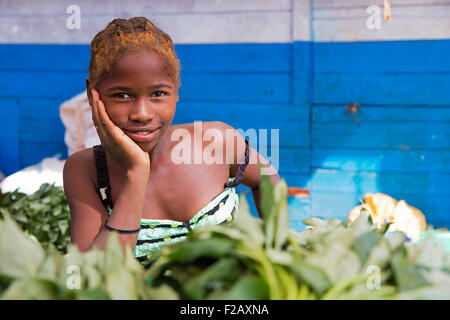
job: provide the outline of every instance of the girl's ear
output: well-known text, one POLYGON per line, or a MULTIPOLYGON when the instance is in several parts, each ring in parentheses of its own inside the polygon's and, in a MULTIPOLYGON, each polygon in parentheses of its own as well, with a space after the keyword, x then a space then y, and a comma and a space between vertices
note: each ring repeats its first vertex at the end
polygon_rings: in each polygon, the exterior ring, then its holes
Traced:
POLYGON ((89 78, 90 77, 86 78, 86 87, 88 100, 91 107, 92 107, 93 101, 92 95, 91 92, 91 83, 89 78))

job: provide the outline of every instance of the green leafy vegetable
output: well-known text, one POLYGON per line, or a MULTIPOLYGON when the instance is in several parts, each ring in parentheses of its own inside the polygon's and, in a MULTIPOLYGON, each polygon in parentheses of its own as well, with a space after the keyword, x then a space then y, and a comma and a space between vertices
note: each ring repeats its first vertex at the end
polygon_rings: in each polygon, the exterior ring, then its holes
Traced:
POLYGON ((0 194, 0 217, 7 215, 11 216, 27 234, 35 236, 44 249, 53 246, 63 253, 66 253, 67 247, 70 242, 70 211, 63 189, 49 184, 43 184, 38 191, 31 195, 27 195, 16 191, 3 194, 0 194))
POLYGON ((67 206, 62 189, 44 184, 39 191, 29 197, 14 191, 0 196, 0 298, 6 299, 247 299, 307 300, 312 299, 450 299, 450 255, 445 252, 443 245, 435 240, 432 232, 418 244, 405 241, 405 235, 400 232, 386 233, 387 228, 377 229, 367 212, 363 212, 352 224, 334 219, 324 220, 312 217, 304 221, 311 227, 301 233, 289 228, 289 214, 287 202, 287 184, 283 181, 273 187, 268 177, 264 177, 262 187, 263 220, 251 216, 245 196, 241 196, 238 214, 233 224, 208 226, 190 232, 186 240, 166 246, 144 266, 134 258, 130 249, 122 250, 115 232, 108 240, 104 250, 93 249, 83 253, 69 242, 70 221, 67 206))
POLYGON ((233 225, 205 227, 192 232, 186 241, 165 247, 158 262, 148 270, 149 276, 157 282, 171 286, 182 293, 182 297, 190 299, 213 299, 217 298, 248 299, 256 298, 267 299, 403 299, 408 292, 417 297, 435 297, 445 293, 440 283, 450 282, 449 258, 439 246, 427 241, 418 245, 406 242, 404 234, 397 232, 385 234, 387 229, 377 229, 367 211, 351 223, 334 219, 324 220, 312 217, 304 221, 313 228, 300 232, 290 229, 286 199, 287 186, 283 181, 273 188, 266 177, 262 186, 263 198, 262 203, 264 218, 263 222, 251 216, 245 197, 241 196, 238 217, 233 225), (212 243, 217 243, 216 255, 211 254, 212 243), (242 276, 237 278, 236 272, 242 276))

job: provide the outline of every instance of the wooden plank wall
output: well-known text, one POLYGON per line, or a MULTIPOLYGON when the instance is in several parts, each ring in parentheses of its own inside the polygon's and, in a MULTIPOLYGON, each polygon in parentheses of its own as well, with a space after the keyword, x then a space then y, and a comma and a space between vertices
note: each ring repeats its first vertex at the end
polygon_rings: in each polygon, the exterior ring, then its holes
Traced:
POLYGON ((306 80, 311 72, 309 59, 305 59, 310 53, 310 0, 242 1, 233 0, 221 1, 199 0, 181 1, 131 0, 123 7, 123 1, 113 0, 105 2, 49 0, 38 3, 25 0, 5 1, 0 2, 0 97, 0 118, 8 125, 0 142, 1 170, 9 174, 57 153, 67 158, 63 137, 64 128, 59 118, 59 104, 84 90, 89 60, 89 42, 96 33, 115 17, 146 16, 172 36, 182 66, 180 98, 174 122, 220 120, 241 129, 268 129, 270 157, 270 129, 280 129, 279 171, 291 185, 306 187, 309 171, 309 108, 310 82, 306 80), (77 4, 81 9, 81 30, 66 29, 67 6, 77 4))
MULTIPOLYGON (((66 8, 75 1, 49 0, 39 2, 23 0, 5 0, 0 2, 0 125, 4 128, 0 139, 0 170, 8 174, 56 153, 67 156, 63 138, 64 127, 59 119, 59 104, 83 90, 89 61, 89 41, 112 17, 146 15, 173 37, 182 66, 180 97, 174 123, 201 120, 220 120, 242 129, 280 129, 279 171, 289 185, 310 189, 312 198, 294 200, 291 216, 296 227, 301 219, 311 214, 322 217, 345 219, 349 211, 366 192, 384 192, 406 201, 422 210, 433 225, 450 227, 449 173, 450 67, 449 3, 441 0, 399 0, 392 4, 392 20, 382 24, 381 31, 368 30, 366 25, 368 1, 359 0, 212 1, 208 0, 168 1, 128 1, 126 7, 118 0, 104 2, 76 1, 82 9, 81 30, 65 29, 66 8), (359 102, 358 113, 348 113, 346 105, 359 102)), ((382 7, 383 0, 369 1, 382 7)))
POLYGON ((89 47, 85 45, 66 45, 16 44, 0 44, 0 118, 15 130, 16 140, 10 140, 8 133, 4 134, 0 148, 1 152, 8 155, 8 161, 1 161, 2 165, 0 170, 9 175, 21 168, 38 163, 45 157, 60 154, 62 158, 68 157, 64 141, 64 133, 65 129, 59 117, 59 104, 84 90, 86 74, 86 66, 89 62, 89 47), (17 114, 14 118, 9 118, 7 114, 13 111, 17 114))
MULTIPOLYGON (((10 119, 8 136, 15 134, 18 138, 8 140, 8 146, 0 147, 0 154, 9 154, 11 165, 2 165, 1 170, 8 174, 58 152, 65 156, 63 143, 61 135, 64 129, 58 118, 58 108, 61 103, 83 90, 89 61, 89 42, 96 33, 115 17, 146 16, 172 36, 182 64, 182 73, 181 101, 193 104, 201 103, 234 103, 235 107, 230 107, 226 116, 222 112, 221 119, 233 116, 236 109, 255 110, 257 104, 271 105, 282 105, 284 109, 291 103, 292 89, 291 66, 292 55, 290 42, 294 39, 309 40, 309 18, 309 1, 296 0, 297 6, 294 12, 292 0, 270 1, 249 0, 244 3, 236 0, 219 1, 201 0, 178 1, 140 0, 127 1, 126 7, 118 0, 95 2, 84 0, 47 0, 39 3, 28 0, 5 0, 0 2, 0 89, 0 105, 5 109, 19 109, 13 121, 12 115, 4 114, 10 119), (81 12, 81 30, 69 30, 65 25, 69 15, 66 11, 69 5, 79 5, 81 12)), ((215 104, 207 111, 199 104, 198 109, 206 112, 206 118, 212 118, 208 112, 216 109, 215 104)), ((184 120, 183 107, 178 115, 184 120)), ((289 147, 294 147, 300 143, 291 143, 289 147)))
MULTIPOLYGON (((450 2, 415 0, 392 1, 392 21, 382 23, 380 30, 369 30, 366 26, 368 2, 360 0, 315 1, 313 20, 313 89, 311 133, 311 164, 312 212, 328 217, 336 217, 340 211, 342 219, 366 192, 384 192, 398 199, 404 199, 424 212, 429 222, 438 227, 450 225, 450 190, 447 185, 450 180, 450 125, 450 65, 448 57, 450 52, 450 2), (346 106, 355 103, 361 105, 356 113, 349 113, 346 106)), ((383 10, 383 1, 373 2, 383 10)))
MULTIPOLYGON (((279 43, 285 43, 291 41, 292 25, 292 0, 248 0, 244 1, 234 0, 128 0, 125 5, 123 0, 106 0, 102 1, 80 0, 44 0, 39 2, 31 0, 1 0, 0 5, 0 12, 2 16, 0 23, 0 38, 2 43, 44 43, 85 44, 90 42, 96 33, 105 27, 108 22, 117 17, 129 18, 135 16, 145 16, 149 18, 171 36, 176 43, 256 43, 272 42, 279 43), (76 5, 81 9, 80 30, 66 28, 66 21, 69 16, 66 12, 67 8, 72 5, 76 5)), ((299 22, 304 20, 303 15, 296 15, 299 22)), ((301 30, 296 32, 296 36, 305 36, 301 30)), ((309 3, 309 0, 294 0, 300 3, 309 3)))

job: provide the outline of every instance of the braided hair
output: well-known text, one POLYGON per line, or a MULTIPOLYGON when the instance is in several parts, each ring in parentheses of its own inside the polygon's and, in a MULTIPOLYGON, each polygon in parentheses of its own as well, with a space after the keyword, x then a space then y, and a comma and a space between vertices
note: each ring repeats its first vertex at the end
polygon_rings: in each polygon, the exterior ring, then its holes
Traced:
POLYGON ((89 67, 89 78, 94 88, 98 88, 102 76, 110 72, 115 62, 124 54, 131 51, 141 49, 152 49, 162 58, 166 60, 169 68, 170 76, 178 87, 180 83, 179 72, 180 74, 180 64, 174 49, 174 45, 170 36, 157 27, 145 17, 133 17, 128 20, 117 18, 111 21, 106 28, 98 33, 91 42, 91 57, 89 67))

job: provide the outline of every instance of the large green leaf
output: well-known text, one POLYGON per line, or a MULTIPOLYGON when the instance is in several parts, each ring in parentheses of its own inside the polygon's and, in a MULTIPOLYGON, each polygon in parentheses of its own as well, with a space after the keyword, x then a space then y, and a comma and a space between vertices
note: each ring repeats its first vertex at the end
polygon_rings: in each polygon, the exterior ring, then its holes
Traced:
POLYGON ((106 292, 101 288, 100 287, 96 287, 96 288, 89 289, 77 290, 75 292, 75 298, 78 300, 109 300, 110 298, 106 292))
POLYGON ((261 207, 263 214, 264 224, 263 222, 265 237, 265 247, 272 247, 274 242, 276 231, 276 219, 274 207, 274 188, 268 176, 262 174, 261 190, 262 192, 261 207))
POLYGON ((400 291, 406 291, 416 289, 422 287, 428 286, 429 284, 422 274, 419 266, 415 264, 408 259, 405 250, 399 250, 394 253, 391 259, 391 264, 393 271, 395 279, 396 284, 400 291))
POLYGON ((315 291, 317 295, 321 296, 332 284, 325 273, 321 270, 313 266, 309 265, 303 261, 298 260, 290 267, 294 273, 299 279, 300 282, 306 283, 315 291))
POLYGON ((262 223, 260 219, 254 217, 250 214, 250 210, 245 196, 241 194, 240 199, 239 208, 237 216, 233 226, 234 227, 239 230, 243 233, 248 236, 248 241, 251 241, 259 245, 263 245, 264 241, 264 233, 262 227, 262 223))
POLYGON ((221 237, 205 239, 204 240, 194 239, 190 241, 177 243, 173 248, 167 255, 168 258, 173 261, 181 261, 186 263, 194 261, 200 257, 204 257, 219 258, 224 256, 230 252, 235 246, 235 242, 229 239, 221 237))
POLYGON ((119 268, 123 266, 125 261, 125 257, 123 249, 119 241, 119 237, 117 232, 111 232, 106 242, 105 249, 105 261, 104 272, 107 273, 112 272, 119 268))
POLYGON ((405 291, 401 292, 395 296, 395 299, 400 300, 450 300, 450 286, 444 285, 440 285, 436 286, 425 286, 419 287, 413 290, 405 291))
POLYGON ((372 232, 366 232, 360 236, 356 240, 353 245, 353 249, 356 251, 360 258, 362 264, 364 264, 366 261, 372 249, 378 244, 382 237, 382 235, 378 233, 372 232))
POLYGON ((274 244, 274 248, 279 250, 285 243, 289 234, 289 226, 290 222, 289 217, 289 210, 287 200, 287 187, 286 183, 283 179, 274 187, 275 207, 274 205, 276 220, 276 226, 274 244))
POLYGON ((289 233, 289 211, 287 201, 287 187, 286 183, 283 179, 274 187, 269 177, 263 174, 261 186, 262 193, 262 197, 261 207, 263 211, 265 239, 265 244, 266 248, 272 248, 279 249, 285 243, 289 233))
POLYGON ((362 211, 360 215, 353 221, 348 225, 349 229, 352 229, 356 236, 359 236, 368 232, 370 232, 376 230, 376 226, 373 222, 370 215, 367 211, 362 211))
POLYGON ((414 262, 421 265, 431 269, 443 269, 445 265, 445 249, 443 243, 437 239, 435 239, 431 231, 417 246, 417 254, 414 258, 414 262))
POLYGON ((118 300, 134 300, 138 299, 135 280, 132 273, 128 270, 124 268, 119 268, 114 270, 110 270, 106 275, 106 290, 111 299, 118 300))
POLYGON ((179 298, 179 293, 177 292, 171 287, 169 285, 163 284, 163 285, 155 287, 148 287, 144 288, 144 292, 145 291, 142 295, 142 299, 149 300, 178 300, 179 298))
POLYGON ((269 290, 265 281, 261 277, 249 275, 245 275, 238 280, 229 290, 216 299, 223 300, 265 300, 269 299, 269 290))
POLYGON ((44 261, 40 264, 38 269, 36 273, 36 276, 42 279, 46 279, 56 281, 60 278, 60 273, 63 269, 64 263, 64 258, 54 247, 50 247, 46 254, 44 261))
POLYGON ((204 299, 206 293, 208 289, 214 289, 215 286, 222 286, 228 283, 232 283, 236 277, 236 273, 238 265, 237 260, 234 258, 227 257, 219 260, 212 265, 208 268, 191 279, 187 281, 184 287, 185 294, 192 299, 204 299))
POLYGON ((0 220, 0 274, 12 277, 24 277, 34 275, 39 266, 44 259, 45 254, 39 243, 36 242, 25 236, 14 221, 9 216, 5 216, 4 220, 0 220))
POLYGON ((305 258, 305 261, 309 264, 318 268, 324 271, 329 279, 334 284, 341 281, 344 281, 355 276, 361 270, 361 264, 359 256, 351 249, 343 246, 339 243, 334 243, 333 245, 321 248, 315 251, 310 252, 305 258))
POLYGON ((51 300, 59 298, 59 290, 57 285, 53 281, 31 278, 22 278, 22 279, 14 281, 8 288, 1 296, 0 298, 4 300, 51 300))

